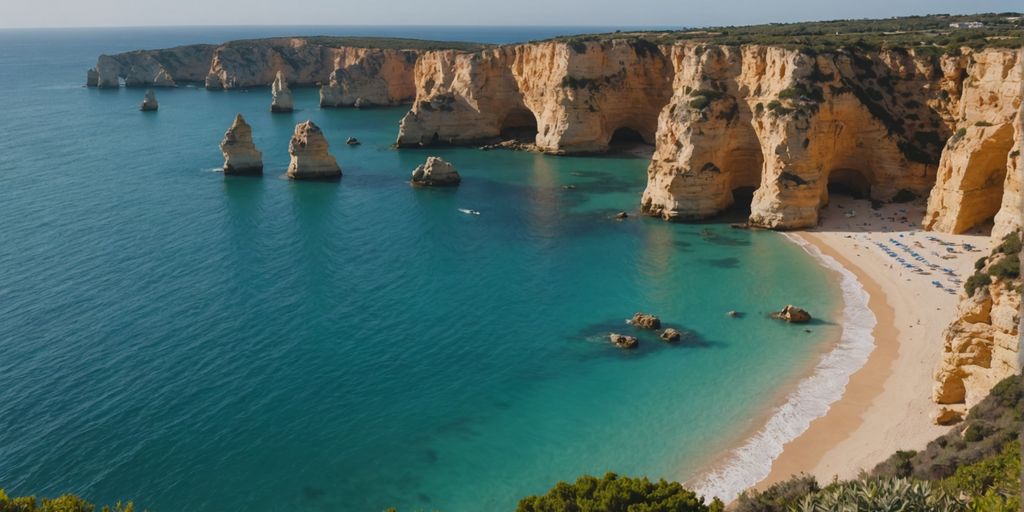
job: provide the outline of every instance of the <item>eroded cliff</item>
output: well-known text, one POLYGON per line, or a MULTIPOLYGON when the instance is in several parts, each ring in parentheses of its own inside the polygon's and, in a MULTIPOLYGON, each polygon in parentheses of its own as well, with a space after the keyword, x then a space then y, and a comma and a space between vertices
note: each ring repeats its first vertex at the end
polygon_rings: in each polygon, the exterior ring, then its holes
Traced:
POLYGON ((401 123, 397 142, 399 146, 418 146, 438 144, 465 144, 504 138, 515 138, 534 143, 540 151, 557 154, 601 152, 607 150, 616 134, 653 143, 658 114, 671 95, 672 66, 659 46, 640 39, 610 39, 599 41, 577 42, 551 41, 501 47, 476 53, 432 52, 424 55, 416 65, 416 102, 401 123))
POLYGON ((123 84, 129 87, 173 87, 189 83, 201 84, 210 89, 232 89, 270 85, 278 72, 283 73, 291 84, 297 86, 323 86, 321 105, 331 107, 354 106, 358 101, 363 105, 393 105, 410 102, 415 96, 413 67, 420 54, 432 48, 455 48, 451 51, 463 51, 481 46, 456 43, 438 43, 426 41, 364 38, 295 37, 237 41, 216 45, 191 45, 161 50, 143 50, 99 57, 96 67, 87 72, 87 86, 113 89, 123 84))

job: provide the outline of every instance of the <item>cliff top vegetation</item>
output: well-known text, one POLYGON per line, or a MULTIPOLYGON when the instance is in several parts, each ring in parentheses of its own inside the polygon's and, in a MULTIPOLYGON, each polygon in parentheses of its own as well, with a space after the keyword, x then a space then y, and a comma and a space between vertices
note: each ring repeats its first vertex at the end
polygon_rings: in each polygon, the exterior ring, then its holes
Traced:
POLYGON ((278 40, 301 39, 313 44, 319 44, 332 47, 350 47, 399 50, 451 50, 474 51, 484 49, 493 45, 479 43, 463 42, 435 41, 408 38, 345 36, 295 36, 265 39, 246 39, 227 42, 223 46, 229 47, 251 45, 249 44, 278 40))
POLYGON ((666 32, 660 31, 622 32, 559 37, 555 40, 574 42, 597 41, 618 38, 636 38, 659 44, 670 44, 683 41, 700 41, 712 44, 734 45, 753 44, 777 46, 814 52, 826 52, 848 47, 872 50, 887 48, 929 48, 939 51, 953 51, 964 46, 979 49, 989 47, 1016 48, 1024 46, 1024 14, 1008 12, 968 15, 940 14, 879 19, 862 19, 715 27, 666 32), (982 23, 978 28, 958 28, 950 25, 973 23, 982 23))

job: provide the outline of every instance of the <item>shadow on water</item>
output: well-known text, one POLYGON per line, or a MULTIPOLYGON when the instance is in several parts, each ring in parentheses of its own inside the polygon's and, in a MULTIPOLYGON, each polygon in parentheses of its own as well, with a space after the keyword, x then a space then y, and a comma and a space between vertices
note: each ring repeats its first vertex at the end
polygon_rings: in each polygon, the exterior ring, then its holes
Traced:
POLYGON ((700 259, 701 262, 713 267, 727 269, 734 269, 740 267, 740 262, 739 258, 733 257, 725 257, 727 258, 705 259, 700 259))

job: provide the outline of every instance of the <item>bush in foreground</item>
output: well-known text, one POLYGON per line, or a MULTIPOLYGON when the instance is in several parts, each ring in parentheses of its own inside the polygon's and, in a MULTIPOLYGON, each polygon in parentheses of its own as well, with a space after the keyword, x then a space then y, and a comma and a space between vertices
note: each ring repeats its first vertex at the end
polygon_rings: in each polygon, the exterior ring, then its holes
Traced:
POLYGON ((612 472, 599 479, 590 475, 581 477, 573 484, 559 482, 544 496, 530 496, 519 501, 517 512, 721 512, 724 508, 722 502, 716 499, 709 504, 705 504, 704 500, 693 492, 682 487, 679 483, 662 480, 653 483, 646 478, 620 477, 612 472))
MULTIPOLYGON (((34 496, 18 497, 11 498, 0 488, 0 512, 93 512, 97 510, 96 506, 75 495, 67 494, 53 499, 45 498, 38 499, 34 496)), ((112 508, 105 506, 99 509, 103 512, 135 512, 134 505, 130 502, 126 504, 118 503, 112 508)))

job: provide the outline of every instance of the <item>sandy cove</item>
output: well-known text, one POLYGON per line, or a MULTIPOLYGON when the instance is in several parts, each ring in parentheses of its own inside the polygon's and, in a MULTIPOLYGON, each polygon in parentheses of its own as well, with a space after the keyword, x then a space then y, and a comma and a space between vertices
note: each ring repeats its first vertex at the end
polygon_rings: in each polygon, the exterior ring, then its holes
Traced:
POLYGON ((937 408, 931 399, 934 369, 941 359, 943 330, 952 321, 963 280, 973 272, 973 262, 989 252, 989 236, 980 233, 959 235, 925 232, 918 227, 924 211, 922 205, 891 204, 874 211, 868 201, 837 197, 823 210, 819 227, 796 234, 855 274, 870 296, 869 305, 878 320, 873 334, 876 346, 863 367, 852 375, 841 400, 833 403, 826 415, 813 421, 804 433, 785 446, 782 454, 774 461, 770 475, 757 486, 761 488, 800 473, 811 474, 822 482, 856 477, 861 470, 869 470, 899 449, 921 449, 931 440, 949 429, 935 425, 931 419, 937 408), (906 268, 896 258, 901 257, 924 271, 906 268), (910 249, 925 259, 923 263, 910 254, 910 249), (890 256, 879 243, 897 255, 890 256), (964 244, 973 245, 973 250, 965 249, 964 244), (942 270, 951 269, 955 276, 942 270), (939 281, 942 290, 932 282, 939 281))

